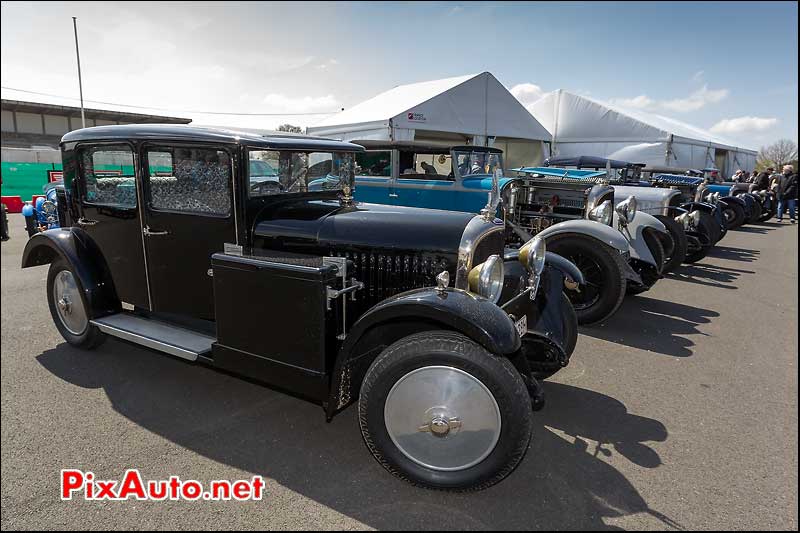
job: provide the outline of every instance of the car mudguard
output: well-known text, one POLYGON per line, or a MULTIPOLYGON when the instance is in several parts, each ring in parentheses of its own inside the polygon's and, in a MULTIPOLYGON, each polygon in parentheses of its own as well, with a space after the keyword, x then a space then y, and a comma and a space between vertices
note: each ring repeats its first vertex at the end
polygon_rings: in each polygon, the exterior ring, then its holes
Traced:
MULTIPOLYGON (((661 265, 657 265, 644 238, 643 233, 647 227, 661 233, 667 233, 666 226, 656 218, 650 214, 637 211, 632 222, 628 223, 622 231, 628 241, 630 248, 630 255, 631 259, 639 260, 661 269, 661 265)), ((619 228, 619 215, 614 211, 614 222, 619 228)))
POLYGON ((48 264, 60 258, 64 259, 78 278, 83 289, 82 297, 90 318, 97 318, 121 311, 121 305, 116 294, 110 273, 99 251, 93 241, 81 229, 71 227, 47 230, 34 235, 28 240, 22 255, 22 268, 48 264))
POLYGON ((459 332, 481 345, 494 355, 511 356, 521 348, 521 339, 510 316, 493 302, 469 292, 451 287, 443 290, 429 287, 405 292, 387 299, 375 305, 361 316, 350 329, 338 353, 331 377, 330 396, 325 408, 328 419, 355 400, 363 377, 376 356, 387 347, 402 338, 425 329, 447 329, 459 332))
POLYGON ((698 210, 712 214, 715 208, 714 204, 703 202, 699 202, 693 201, 691 202, 687 202, 680 205, 681 208, 686 210, 690 212, 696 210, 698 210))
MULTIPOLYGON (((562 273, 581 285, 585 285, 585 279, 581 271, 569 260, 553 252, 546 252, 545 261, 546 265, 556 268, 562 273)), ((517 261, 519 256, 519 249, 507 248, 504 253, 504 259, 506 262, 513 261, 517 261)), ((508 277, 508 262, 506 268, 506 277, 508 277)))
POLYGON ((548 238, 559 234, 568 233, 576 233, 586 235, 594 238, 618 250, 623 253, 629 252, 629 246, 627 241, 623 235, 617 230, 611 227, 601 223, 589 220, 582 219, 580 220, 571 220, 555 224, 538 233, 537 236, 547 239, 548 238))

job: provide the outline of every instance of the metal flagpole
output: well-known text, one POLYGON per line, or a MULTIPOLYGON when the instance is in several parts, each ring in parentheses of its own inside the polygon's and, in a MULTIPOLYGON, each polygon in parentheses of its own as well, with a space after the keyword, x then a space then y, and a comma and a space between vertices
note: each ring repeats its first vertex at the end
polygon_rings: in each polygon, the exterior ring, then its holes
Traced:
POLYGON ((82 128, 86 127, 84 108, 82 89, 81 69, 78 42, 77 28, 76 21, 76 17, 72 17, 73 21, 74 32, 75 38, 75 44, 77 61, 78 75, 80 98, 82 128))

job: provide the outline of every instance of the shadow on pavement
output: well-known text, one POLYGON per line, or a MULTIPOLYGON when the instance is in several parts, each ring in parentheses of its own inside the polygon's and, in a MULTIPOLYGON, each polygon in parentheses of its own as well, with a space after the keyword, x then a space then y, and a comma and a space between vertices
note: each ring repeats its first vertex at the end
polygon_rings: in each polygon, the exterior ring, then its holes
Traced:
POLYGON ((749 225, 744 225, 730 231, 740 232, 744 233, 761 234, 765 234, 773 230, 775 227, 768 226, 764 226, 760 224, 747 224, 749 225))
POLYGON ((706 263, 683 264, 679 268, 667 275, 668 278, 674 279, 706 286, 734 290, 739 290, 735 283, 741 274, 754 274, 755 271, 735 269, 706 263))
POLYGON ((752 262, 758 259, 761 252, 757 250, 738 248, 717 245, 717 246, 712 247, 708 254, 709 257, 746 262, 752 262))
POLYGON ((79 351, 64 343, 37 356, 39 363, 58 378, 83 388, 102 388, 116 411, 145 429, 194 452, 224 464, 273 479, 277 483, 376 529, 428 529, 433 522, 437 529, 611 529, 602 519, 646 512, 670 527, 676 523, 650 508, 630 482, 602 458, 618 453, 642 468, 654 468, 662 464, 658 454, 644 443, 666 440, 668 432, 661 422, 628 413, 623 403, 602 394, 556 383, 547 383, 548 406, 536 416, 535 432, 528 455, 511 476, 491 489, 475 494, 453 494, 415 488, 387 474, 363 446, 354 406, 326 424, 320 407, 199 365, 193 365, 111 339, 94 352, 79 351))
POLYGON ((693 355, 691 348, 695 343, 685 336, 702 334, 696 327, 707 322, 720 314, 714 311, 639 295, 634 297, 627 297, 621 308, 606 322, 600 325, 580 328, 582 334, 612 342, 669 356, 686 357, 693 355))

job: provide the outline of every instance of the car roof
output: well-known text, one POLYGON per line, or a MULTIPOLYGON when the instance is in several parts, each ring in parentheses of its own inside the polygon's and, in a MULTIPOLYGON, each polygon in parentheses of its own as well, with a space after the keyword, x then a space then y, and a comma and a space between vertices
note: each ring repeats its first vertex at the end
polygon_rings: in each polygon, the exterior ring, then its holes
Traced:
POLYGON ((203 127, 187 125, 163 124, 131 124, 99 126, 80 129, 69 132, 62 137, 61 143, 84 141, 132 140, 210 142, 241 144, 258 148, 312 151, 364 151, 363 147, 359 145, 327 138, 277 132, 271 133, 258 133, 219 127, 203 127))
POLYGON ((544 161, 544 166, 562 167, 573 166, 575 167, 604 168, 608 165, 614 169, 644 167, 644 164, 634 163, 618 160, 609 159, 593 156, 583 156, 571 157, 565 156, 563 157, 553 157, 549 158, 544 161))

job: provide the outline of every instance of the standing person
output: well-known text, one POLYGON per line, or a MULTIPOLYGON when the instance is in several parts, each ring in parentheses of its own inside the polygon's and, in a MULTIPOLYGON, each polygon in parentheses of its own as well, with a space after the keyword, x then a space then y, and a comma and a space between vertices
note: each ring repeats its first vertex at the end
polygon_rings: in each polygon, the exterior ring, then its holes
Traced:
POLYGON ((782 222, 784 209, 788 207, 790 221, 793 225, 795 222, 797 195, 797 178, 792 165, 784 165, 782 174, 778 180, 778 189, 777 194, 778 198, 777 221, 782 222))

